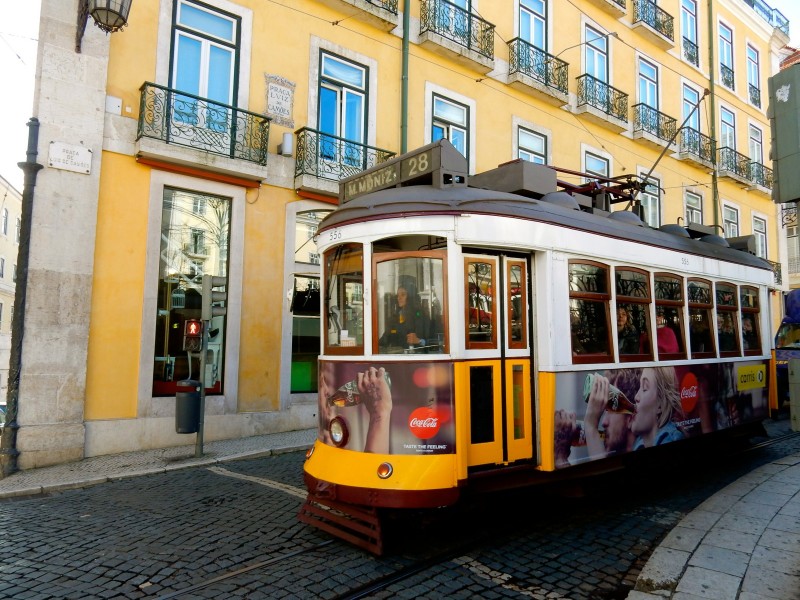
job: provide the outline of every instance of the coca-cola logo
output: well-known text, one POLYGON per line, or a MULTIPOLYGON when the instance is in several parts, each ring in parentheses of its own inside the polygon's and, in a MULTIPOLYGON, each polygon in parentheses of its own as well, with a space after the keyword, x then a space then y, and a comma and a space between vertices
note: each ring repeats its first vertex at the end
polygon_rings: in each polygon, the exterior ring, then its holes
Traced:
POLYGON ((680 394, 681 404, 684 412, 687 416, 695 409, 699 396, 699 391, 697 378, 693 373, 689 372, 682 378, 680 389, 680 394))
POLYGON ((420 439, 428 439, 436 435, 440 428, 442 420, 434 409, 427 407, 421 407, 414 410, 409 417, 409 428, 413 435, 420 439))

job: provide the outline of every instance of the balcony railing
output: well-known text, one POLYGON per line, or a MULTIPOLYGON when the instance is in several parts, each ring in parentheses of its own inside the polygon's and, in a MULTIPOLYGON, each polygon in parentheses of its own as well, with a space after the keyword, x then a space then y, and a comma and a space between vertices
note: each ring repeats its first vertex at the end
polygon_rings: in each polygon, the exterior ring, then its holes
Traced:
POLYGON ((446 0, 422 0, 420 19, 420 34, 430 31, 491 59, 494 59, 494 25, 458 6, 446 0))
POLYGON ((766 3, 761 0, 744 0, 744 2, 755 10, 755 12, 774 27, 779 29, 788 36, 790 35, 789 28, 789 21, 779 10, 772 8, 766 3))
POLYGON ((398 0, 365 0, 370 4, 379 8, 385 9, 394 15, 398 15, 398 0))
POLYGON ((180 145, 215 154, 265 165, 267 160, 270 117, 151 83, 146 82, 141 86, 140 113, 137 132, 137 140, 143 137, 158 139, 168 144, 180 145))
POLYGON ((723 85, 731 90, 734 90, 734 73, 733 69, 726 65, 720 62, 720 69, 721 81, 723 85))
POLYGON ((699 66, 699 50, 698 45, 694 42, 683 36, 683 56, 686 61, 696 66, 699 66))
POLYGON ((672 41, 674 40, 674 18, 650 0, 634 0, 633 7, 634 8, 632 21, 634 24, 640 21, 646 24, 653 29, 666 38, 672 41))
POLYGON ((295 176, 309 175, 325 179, 338 180, 357 174, 368 168, 394 157, 396 153, 380 149, 308 128, 302 128, 296 132, 297 138, 295 169, 295 176))
POLYGON ((616 4, 621 8, 624 10, 626 10, 626 0, 610 0, 615 4, 616 4))
POLYGON ((617 119, 627 122, 628 102, 628 95, 600 80, 588 74, 577 77, 578 87, 578 106, 589 105, 617 119))
POLYGON ((729 147, 723 147, 719 149, 719 167, 720 171, 726 171, 746 180, 750 180, 751 176, 750 169, 750 161, 749 157, 736 151, 729 147))
POLYGON ((693 128, 683 127, 680 132, 679 137, 679 152, 691 154, 703 161, 709 163, 713 163, 712 146, 712 139, 693 128))
POLYGON ((528 76, 564 94, 568 93, 568 63, 567 63, 519 38, 515 38, 509 42, 509 75, 518 72, 528 76))
POLYGON ((772 189, 773 185, 773 170, 758 162, 751 162, 749 167, 750 173, 749 178, 757 186, 768 189, 772 189))
POLYGON ((752 84, 748 84, 749 94, 750 103, 757 108, 761 108, 761 100, 760 89, 752 84))
POLYGON ((634 122, 633 133, 642 132, 648 133, 667 142, 671 140, 675 134, 676 128, 676 119, 669 116, 648 105, 640 103, 633 106, 634 122))

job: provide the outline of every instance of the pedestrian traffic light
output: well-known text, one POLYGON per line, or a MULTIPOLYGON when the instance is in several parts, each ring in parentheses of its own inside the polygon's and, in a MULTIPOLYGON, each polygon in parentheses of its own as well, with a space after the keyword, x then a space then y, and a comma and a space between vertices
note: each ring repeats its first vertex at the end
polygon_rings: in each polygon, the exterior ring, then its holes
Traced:
POLYGON ((203 321, 209 321, 215 316, 224 316, 226 313, 226 308, 218 304, 226 302, 227 294, 225 291, 217 291, 213 289, 217 287, 222 287, 227 285, 227 278, 205 274, 202 279, 202 304, 201 317, 203 321))
POLYGON ((192 352, 197 352, 201 351, 202 345, 202 336, 203 330, 201 321, 197 319, 187 319, 184 323, 183 346, 183 351, 192 352))

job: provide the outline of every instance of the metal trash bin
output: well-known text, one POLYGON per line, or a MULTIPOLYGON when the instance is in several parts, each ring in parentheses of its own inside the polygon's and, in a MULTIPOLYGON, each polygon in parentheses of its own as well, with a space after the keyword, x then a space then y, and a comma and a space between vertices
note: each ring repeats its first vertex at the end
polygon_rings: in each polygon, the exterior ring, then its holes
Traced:
POLYGON ((197 433, 199 427, 200 411, 200 382, 195 380, 182 380, 177 382, 176 400, 175 423, 176 433, 183 434, 197 433))

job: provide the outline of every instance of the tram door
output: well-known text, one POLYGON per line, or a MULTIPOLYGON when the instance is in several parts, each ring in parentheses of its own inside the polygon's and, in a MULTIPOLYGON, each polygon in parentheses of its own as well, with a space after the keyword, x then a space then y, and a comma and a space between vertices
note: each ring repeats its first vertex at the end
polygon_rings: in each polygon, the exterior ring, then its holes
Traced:
POLYGON ((529 319, 529 263, 524 257, 472 255, 465 257, 464 272, 466 360, 459 366, 458 384, 462 387, 458 396, 467 400, 461 407, 465 419, 461 423, 468 439, 467 466, 506 464, 533 457, 531 376, 531 349, 529 319))

